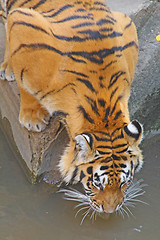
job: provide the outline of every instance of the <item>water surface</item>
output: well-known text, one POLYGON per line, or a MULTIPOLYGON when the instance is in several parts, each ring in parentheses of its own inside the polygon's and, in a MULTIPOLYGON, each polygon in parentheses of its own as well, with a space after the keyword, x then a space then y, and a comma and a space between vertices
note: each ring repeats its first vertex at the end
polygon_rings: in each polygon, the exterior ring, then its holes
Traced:
POLYGON ((160 205, 159 207, 160 192, 160 135, 155 136, 143 142, 142 146, 144 153, 145 164, 141 172, 135 176, 138 179, 143 178, 148 187, 145 187, 146 192, 140 199, 150 204, 148 205, 138 203, 135 208, 130 209, 134 216, 126 217, 124 219, 118 215, 114 214, 105 219, 98 216, 96 222, 92 223, 89 217, 85 219, 83 225, 80 225, 82 217, 81 213, 75 218, 76 211, 74 202, 63 200, 62 195, 55 192, 57 187, 47 185, 44 183, 32 185, 28 182, 22 169, 16 158, 16 154, 12 150, 4 135, 0 129, 0 240, 74 240, 99 240, 103 239, 108 240, 151 240, 149 239, 160 240, 160 205))

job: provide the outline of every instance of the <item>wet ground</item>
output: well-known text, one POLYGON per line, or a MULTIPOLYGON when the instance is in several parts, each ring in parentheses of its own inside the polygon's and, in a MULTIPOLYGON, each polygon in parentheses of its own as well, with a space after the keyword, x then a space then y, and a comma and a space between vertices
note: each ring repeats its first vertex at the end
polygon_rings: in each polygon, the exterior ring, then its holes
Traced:
POLYGON ((138 203, 135 208, 130 208, 134 216, 130 215, 130 217, 125 216, 124 220, 121 216, 114 214, 109 216, 105 219, 98 216, 96 222, 92 223, 88 216, 81 226, 80 223, 83 215, 79 213, 77 217, 75 218, 76 211, 74 202, 67 201, 62 198, 62 194, 56 192, 57 189, 44 183, 33 185, 30 184, 26 178, 17 160, 15 155, 1 130, 0 131, 0 214, 0 240, 64 240, 62 239, 71 240, 99 240, 103 239, 118 240, 151 240, 149 239, 159 240, 160 232, 159 221, 160 223, 160 209, 159 205, 160 193, 160 135, 156 135, 143 141, 141 148, 142 147, 144 154, 144 166, 140 173, 136 174, 137 179, 144 179, 144 182, 149 185, 145 189, 146 193, 142 196, 138 198, 148 203, 149 205, 138 203))

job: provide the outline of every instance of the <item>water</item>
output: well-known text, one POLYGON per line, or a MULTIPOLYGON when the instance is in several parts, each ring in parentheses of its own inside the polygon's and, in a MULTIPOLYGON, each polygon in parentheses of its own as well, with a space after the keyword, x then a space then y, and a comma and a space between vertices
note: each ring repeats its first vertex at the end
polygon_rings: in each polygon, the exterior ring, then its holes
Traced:
POLYGON ((123 218, 117 215, 111 215, 106 219, 99 217, 93 224, 90 220, 89 217, 85 219, 84 223, 80 225, 82 215, 79 213, 75 219, 76 210, 74 209, 75 203, 73 202, 64 200, 61 193, 56 193, 56 187, 48 185, 44 183, 33 185, 30 184, 26 178, 25 175, 18 162, 15 155, 1 130, 0 131, 0 215, 0 240, 72 240, 99 240, 103 239, 120 240, 136 240, 140 239, 151 240, 149 239, 160 240, 160 208, 159 204, 160 194, 160 148, 160 134, 144 141, 142 146, 144 153, 145 164, 141 172, 136 176, 138 179, 143 178, 145 183, 146 183, 150 186, 146 187, 145 186, 146 194, 138 198, 150 204, 148 205, 138 203, 135 208, 131 209, 133 216, 123 218))

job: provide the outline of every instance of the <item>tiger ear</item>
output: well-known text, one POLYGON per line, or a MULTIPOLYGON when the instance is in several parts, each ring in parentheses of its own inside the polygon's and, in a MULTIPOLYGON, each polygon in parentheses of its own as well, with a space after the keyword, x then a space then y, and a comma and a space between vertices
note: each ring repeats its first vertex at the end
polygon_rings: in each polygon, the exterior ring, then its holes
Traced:
POLYGON ((90 149, 89 145, 90 147, 90 138, 88 134, 80 134, 82 135, 77 135, 75 138, 76 144, 75 149, 77 152, 77 159, 80 164, 83 163, 89 162, 90 160, 89 155, 90 149))
POLYGON ((136 143, 137 145, 141 142, 142 138, 143 131, 142 126, 137 120, 134 120, 132 121, 127 125, 123 128, 124 132, 125 135, 131 145, 136 143))

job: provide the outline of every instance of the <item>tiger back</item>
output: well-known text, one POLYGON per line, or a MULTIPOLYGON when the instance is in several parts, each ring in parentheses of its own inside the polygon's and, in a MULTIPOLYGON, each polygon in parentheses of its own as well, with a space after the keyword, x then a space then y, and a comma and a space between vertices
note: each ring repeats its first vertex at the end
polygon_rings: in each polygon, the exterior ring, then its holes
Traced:
POLYGON ((59 168, 65 182, 70 183, 82 182, 84 188, 93 208, 97 211, 113 212, 123 204, 126 189, 129 183, 133 179, 134 173, 140 169, 143 163, 141 151, 138 146, 141 140, 142 132, 142 126, 135 120, 130 122, 128 107, 128 100, 130 93, 130 88, 138 57, 138 43, 135 25, 129 17, 121 13, 110 11, 103 0, 99 1, 92 0, 84 1, 67 0, 59 1, 22 1, 8 1, 6 4, 2 3, 4 20, 7 24, 6 35, 7 45, 6 49, 5 60, 1 67, 1 78, 11 80, 15 77, 21 94, 21 102, 19 119, 21 124, 29 130, 36 131, 42 131, 48 123, 50 117, 57 114, 66 127, 70 138, 69 145, 63 153, 59 164, 59 168))

